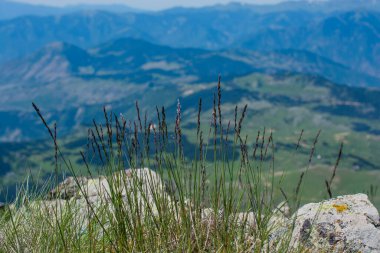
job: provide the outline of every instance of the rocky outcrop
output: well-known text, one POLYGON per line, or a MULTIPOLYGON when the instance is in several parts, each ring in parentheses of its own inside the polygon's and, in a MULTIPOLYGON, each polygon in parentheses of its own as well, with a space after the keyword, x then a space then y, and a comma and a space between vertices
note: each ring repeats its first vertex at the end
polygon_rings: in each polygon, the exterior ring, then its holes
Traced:
MULTIPOLYGON (((252 212, 233 213, 228 218, 223 210, 216 210, 209 208, 203 208, 200 213, 201 226, 206 228, 211 234, 218 224, 226 220, 235 226, 244 229, 244 240, 252 243, 252 250, 258 242, 256 237, 252 236, 259 225, 256 219, 260 219, 261 225, 267 222, 268 230, 268 238, 260 242, 263 248, 270 250, 265 252, 357 252, 365 253, 380 252, 380 222, 379 213, 364 194, 342 196, 318 203, 311 203, 303 206, 295 213, 291 215, 289 206, 284 202, 279 204, 272 213, 259 216, 252 212), (283 250, 285 245, 288 250, 283 250)), ((87 226, 86 222, 95 214, 107 210, 107 220, 103 220, 105 229, 112 225, 111 221, 119 204, 128 212, 136 212, 136 204, 138 208, 138 217, 155 217, 162 211, 166 212, 172 210, 171 214, 176 215, 175 209, 181 209, 178 205, 165 190, 165 186, 159 175, 151 170, 144 168, 116 172, 107 177, 101 176, 97 178, 68 178, 49 193, 48 200, 43 200, 28 202, 22 206, 17 208, 13 205, 9 206, 9 210, 15 210, 13 218, 20 229, 32 219, 47 214, 51 217, 62 217, 61 214, 71 212, 68 220, 74 224, 80 224, 80 231, 86 231, 87 226), (157 206, 157 198, 166 201, 157 206)), ((194 212, 194 208, 190 200, 184 200, 185 212, 194 212)), ((5 238, 0 227, 0 242, 5 238)), ((181 216, 175 217, 175 222, 181 222, 181 216)), ((31 229, 25 226, 25 234, 31 229)))
POLYGON ((148 208, 150 213, 157 214, 158 211, 155 202, 155 197, 165 198, 170 202, 170 198, 166 193, 164 189, 164 185, 159 175, 155 172, 147 168, 140 169, 130 169, 113 173, 110 177, 101 176, 97 178, 86 178, 82 177, 75 179, 70 177, 65 180, 50 192, 50 196, 55 196, 73 203, 80 209, 79 213, 84 214, 90 211, 95 211, 102 208, 115 208, 114 203, 110 204, 116 197, 121 199, 125 208, 138 202, 141 210, 141 215, 144 215, 144 211, 148 208), (88 209, 91 204, 91 210, 88 209))
POLYGON ((362 252, 360 253, 380 252, 380 223, 379 214, 377 210, 371 203, 366 195, 362 194, 357 194, 338 197, 330 200, 319 203, 310 203, 300 208, 294 215, 290 221, 294 223, 294 227, 291 237, 291 245, 295 248, 303 247, 311 252, 362 252))
POLYGON ((84 230, 88 224, 89 219, 100 213, 105 212, 114 214, 116 208, 122 208, 126 210, 138 210, 138 216, 143 217, 146 215, 158 215, 157 199, 162 202, 159 203, 167 207, 173 205, 169 195, 165 192, 163 183, 159 175, 150 169, 144 168, 142 169, 130 169, 116 172, 108 177, 102 176, 95 178, 89 178, 81 177, 77 178, 69 177, 48 193, 47 200, 37 200, 28 202, 21 206, 17 207, 13 204, 8 207, 14 212, 14 218, 20 224, 26 223, 30 220, 34 219, 33 216, 44 215, 50 216, 53 220, 57 217, 70 216, 73 223, 80 224, 84 230))
POLYGON ((161 192, 163 191, 163 184, 160 177, 153 171, 147 168, 143 168, 141 169, 126 169, 128 170, 113 173, 113 175, 109 177, 101 176, 96 178, 76 177, 78 178, 70 177, 67 178, 55 188, 50 191, 48 198, 51 199, 63 199, 68 200, 73 199, 90 198, 109 199, 115 192, 124 196, 127 194, 128 190, 135 189, 139 189, 148 195, 152 194, 153 190, 161 192))
MULTIPOLYGON (((289 245, 289 249, 311 252, 380 252, 380 222, 379 213, 364 194, 356 194, 339 197, 318 203, 311 203, 304 206, 291 216, 289 208, 286 203, 280 203, 274 210, 268 224, 270 233, 269 240, 270 248, 275 249, 279 242, 286 240, 289 245)), ((78 207, 84 209, 79 213, 86 213, 88 203, 92 204, 95 208, 105 201, 110 201, 111 191, 116 191, 125 199, 132 188, 138 189, 137 198, 145 203, 154 203, 154 192, 165 194, 164 185, 159 176, 154 172, 146 168, 137 170, 128 170, 116 173, 110 178, 102 177, 91 179, 80 178, 81 187, 75 186, 73 179, 68 178, 53 191, 51 195, 77 202, 78 207)), ((245 224, 246 229, 256 229, 255 213, 248 213, 237 213, 233 220, 239 224, 245 224)), ((223 217, 223 211, 219 211, 216 218, 214 210, 205 207, 202 211, 202 219, 205 224, 211 226, 223 217)), ((151 205, 152 212, 157 214, 157 207, 151 205)))

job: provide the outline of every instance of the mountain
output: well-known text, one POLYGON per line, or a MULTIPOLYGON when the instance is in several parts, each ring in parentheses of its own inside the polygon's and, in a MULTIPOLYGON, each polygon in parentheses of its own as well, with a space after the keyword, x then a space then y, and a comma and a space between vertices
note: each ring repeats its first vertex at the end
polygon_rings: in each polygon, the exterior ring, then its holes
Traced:
POLYGON ((224 78, 236 77, 255 71, 265 73, 292 72, 313 74, 325 77, 337 83, 359 86, 376 86, 380 80, 371 76, 353 70, 343 65, 332 61, 327 58, 306 51, 296 50, 278 50, 265 52, 242 50, 222 50, 214 51, 191 48, 172 48, 167 46, 157 45, 142 40, 130 38, 120 38, 89 49, 83 49, 70 44, 59 42, 49 44, 36 52, 26 57, 3 64, 0 70, 0 84, 13 83, 47 83, 58 80, 62 80, 75 77, 82 78, 143 81, 149 81, 155 74, 175 78, 189 77, 194 81, 204 81, 213 80, 219 73, 223 73, 224 78))
POLYGON ((309 51, 331 59, 336 62, 340 63, 373 76, 380 76, 379 68, 380 64, 380 13, 368 12, 349 12, 328 17, 316 22, 303 26, 292 29, 282 28, 271 28, 251 34, 247 38, 241 45, 242 47, 257 50, 271 50, 289 48, 309 51))
POLYGON ((81 47, 91 47, 121 37, 133 37, 147 40, 153 43, 177 47, 195 47, 207 49, 218 49, 231 46, 239 38, 247 34, 251 29, 246 29, 246 24, 250 24, 257 29, 265 29, 269 26, 284 27, 291 27, 296 25, 300 22, 306 22, 310 19, 310 15, 306 13, 285 13, 280 16, 271 14, 262 16, 243 8, 234 9, 226 12, 222 10, 205 8, 198 11, 188 11, 187 13, 167 11, 155 13, 137 13, 120 14, 92 11, 56 16, 41 17, 31 16, 26 16, 11 20, 0 22, 0 31, 4 38, 0 42, 0 61, 5 61, 14 58, 25 56, 51 42, 61 41, 81 47), (28 44, 28 48, 23 47, 26 40, 28 44))
MULTIPOLYGON (((246 9, 247 11, 262 14, 295 11, 303 11, 321 13, 341 12, 344 11, 361 10, 380 11, 380 1, 376 0, 297 0, 295 1, 287 1, 276 4, 263 4, 257 5, 240 3, 236 1, 228 4, 210 6, 201 9, 197 8, 172 8, 164 11, 167 13, 186 13, 192 10, 196 12, 200 10, 216 10, 224 12, 239 9, 246 9)), ((147 12, 142 10, 119 4, 109 4, 97 5, 93 4, 79 5, 70 5, 63 7, 55 7, 43 5, 29 4, 16 1, 4 0, 0 0, 0 20, 3 20, 17 18, 23 16, 37 16, 60 15, 83 11, 105 11, 115 13, 123 13, 132 12, 136 13, 147 12)))
MULTIPOLYGON (((190 48, 173 48, 131 38, 120 38, 86 50, 73 45, 61 42, 52 43, 27 57, 9 62, 0 66, 0 110, 3 119, 0 136, 3 141, 21 141, 43 137, 43 128, 39 133, 33 132, 38 127, 29 127, 38 124, 38 119, 33 116, 30 101, 35 101, 52 115, 59 115, 61 133, 70 133, 77 126, 91 121, 91 117, 98 107, 109 104, 121 110, 126 106, 126 98, 129 98, 129 103, 133 108, 133 101, 139 99, 148 107, 162 103, 159 98, 152 95, 158 92, 165 94, 169 101, 175 101, 176 97, 186 89, 189 93, 196 84, 213 82, 219 73, 223 75, 223 79, 230 82, 234 79, 254 73, 285 76, 295 74, 327 77, 335 83, 348 83, 354 85, 356 80, 379 82, 379 80, 361 74, 328 59, 306 51, 282 50, 263 53, 244 50, 225 50, 213 51, 190 48), (153 91, 151 96, 147 91, 153 91)), ((369 93, 359 100, 364 103, 369 93)), ((331 89, 338 93, 341 89, 331 89)), ((237 92, 234 96, 243 96, 237 92)))
POLYGON ((246 74, 254 70, 254 67, 242 61, 235 60, 218 52, 190 48, 176 49, 165 46, 155 45, 145 41, 131 38, 122 38, 101 45, 87 51, 66 43, 53 43, 45 47, 28 57, 4 64, 0 71, 1 73, 0 83, 13 82, 28 82, 26 83, 41 82, 46 83, 71 77, 113 79, 131 79, 135 81, 140 78, 149 79, 153 72, 172 77, 178 77, 192 76, 197 80, 208 80, 212 79, 220 73, 224 73, 226 77, 233 75, 236 76, 246 74))
POLYGON ((114 40, 87 50, 66 43, 58 42, 50 44, 36 52, 22 59, 9 62, 0 67, 0 91, 2 120, 2 126, 0 130, 0 139, 4 141, 19 141, 40 138, 45 134, 42 130, 37 133, 31 131, 40 128, 34 127, 39 121, 34 116, 29 102, 34 101, 53 114, 59 115, 60 128, 63 134, 70 132, 77 126, 91 121, 92 113, 100 106, 106 104, 112 104, 113 108, 123 108, 126 104, 126 98, 132 104, 138 97, 142 97, 147 106, 157 104, 159 97, 154 97, 154 92, 150 95, 146 94, 146 89, 159 91, 174 99, 183 85, 195 82, 208 82, 215 79, 219 73, 224 73, 225 78, 229 79, 250 73, 256 69, 251 65, 224 55, 223 53, 190 48, 178 49, 153 44, 144 41, 128 38, 114 40))
MULTIPOLYGON (((207 7, 199 9, 173 9, 160 12, 146 13, 129 13, 121 14, 98 11, 90 11, 54 16, 39 17, 35 16, 25 16, 10 20, 0 21, 0 32, 2 36, 0 43, 0 62, 4 62, 18 58, 22 58, 52 42, 60 41, 86 49, 120 38, 127 37, 146 40, 152 43, 179 48, 190 47, 211 50, 234 49, 247 49, 263 53, 278 50, 306 51, 323 57, 341 65, 351 71, 357 73, 351 81, 342 80, 349 84, 378 86, 377 80, 380 76, 380 53, 379 49, 380 33, 380 13, 363 9, 345 12, 312 12, 301 10, 261 13, 252 8, 247 8, 240 4, 231 4, 232 8, 221 6, 207 7)), ((324 76, 329 78, 334 75, 331 71, 324 76)), ((333 81, 342 82, 338 78, 333 81)))
POLYGON ((120 32, 125 30, 128 34, 145 37, 137 31, 134 34, 134 29, 127 29, 126 24, 133 22, 134 14, 128 14, 123 16, 105 12, 91 11, 78 13, 57 16, 40 17, 32 16, 26 16, 8 21, 0 21, 0 33, 4 34, 0 42, 0 58, 2 61, 13 58, 21 57, 41 48, 47 44, 58 41, 62 41, 68 43, 81 47, 87 47, 91 45, 96 45, 116 37, 120 36, 120 32), (27 43, 28 47, 22 46, 27 43))
POLYGON ((250 7, 261 13, 278 12, 288 11, 293 10, 301 10, 311 12, 322 12, 327 13, 347 11, 357 10, 361 10, 380 11, 380 0, 296 0, 294 1, 287 1, 283 2, 273 5, 259 5, 250 7))
POLYGON ((25 15, 54 15, 59 13, 59 10, 55 8, 50 7, 41 5, 33 5, 1 0, 0 3, 0 20, 9 19, 25 15))
POLYGON ((37 16, 60 15, 82 11, 99 10, 117 13, 134 12, 140 12, 140 10, 134 9, 129 7, 125 5, 74 5, 63 7, 53 7, 49 6, 41 5, 28 4, 15 1, 0 0, 0 20, 12 19, 23 16, 37 16))
POLYGON ((56 79, 68 77, 79 72, 80 68, 91 64, 92 58, 87 53, 87 52, 75 46, 64 43, 57 42, 49 45, 21 61, 15 61, 4 65, 2 71, 3 75, 2 80, 5 81, 11 80, 16 81, 26 81, 30 82, 37 81, 43 81, 48 82, 56 80, 56 79))

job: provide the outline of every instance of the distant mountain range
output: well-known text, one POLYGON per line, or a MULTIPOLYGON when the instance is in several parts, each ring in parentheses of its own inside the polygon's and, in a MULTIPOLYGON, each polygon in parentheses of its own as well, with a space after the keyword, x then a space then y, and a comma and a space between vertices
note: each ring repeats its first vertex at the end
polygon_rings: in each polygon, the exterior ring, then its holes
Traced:
POLYGON ((354 71, 343 65, 307 51, 295 50, 278 50, 262 53, 258 51, 240 50, 222 50, 214 51, 190 48, 172 48, 167 46, 157 45, 141 40, 129 38, 122 38, 105 43, 93 48, 86 50, 70 44, 60 42, 52 43, 26 57, 3 64, 0 69, 0 84, 15 83, 39 83, 39 85, 75 77, 84 79, 127 80, 138 82, 149 81, 155 74, 175 78, 188 77, 195 81, 205 81, 214 80, 219 73, 223 73, 224 78, 228 79, 254 72, 269 73, 289 72, 298 73, 306 73, 315 75, 324 76, 337 83, 348 84, 355 86, 375 85, 380 83, 380 79, 354 71))
MULTIPOLYGON (((5 62, 18 58, 22 58, 42 48, 48 44, 57 41, 74 45, 78 47, 88 49, 115 39, 128 37, 144 40, 154 44, 159 44, 177 48, 190 47, 211 50, 253 50, 262 53, 277 51, 300 51, 317 55, 336 63, 364 78, 354 78, 347 84, 367 85, 376 86, 380 73, 380 13, 376 12, 379 1, 347 1, 353 10, 332 12, 327 11, 329 7, 342 5, 343 0, 336 0, 329 2, 292 2, 271 6, 276 9, 280 6, 318 6, 323 9, 327 7, 325 12, 295 8, 273 11, 258 11, 257 6, 238 4, 222 5, 197 9, 176 8, 161 12, 141 13, 115 13, 99 11, 86 11, 50 16, 24 16, 9 20, 0 21, 0 62, 5 62)), ((332 76, 328 73, 326 77, 332 76)))
MULTIPOLYGON (((359 10, 380 11, 380 0, 294 0, 292 1, 287 1, 276 4, 262 4, 258 5, 248 4, 242 4, 237 1, 231 1, 231 3, 226 5, 217 5, 204 8, 205 9, 216 9, 225 11, 243 7, 252 11, 263 14, 268 13, 290 11, 325 12, 323 13, 359 10)), ((92 4, 76 5, 70 5, 63 7, 55 7, 43 5, 28 4, 16 1, 4 0, 0 0, 0 20, 9 19, 27 15, 39 16, 58 15, 67 14, 80 11, 84 11, 95 10, 119 13, 134 12, 147 12, 147 10, 136 9, 123 4, 108 4, 96 5, 92 4)), ((170 12, 189 12, 189 8, 177 8, 179 7, 166 10, 170 12)), ((199 9, 192 9, 197 11, 199 9)))
POLYGON ((296 0, 294 1, 288 1, 282 2, 278 4, 272 5, 261 5, 251 6, 257 11, 262 13, 273 12, 291 11, 298 10, 302 10, 310 12, 322 12, 326 13, 348 11, 357 10, 361 10, 380 11, 380 0, 296 0))
POLYGON ((313 21, 307 24, 290 29, 285 27, 271 27, 260 32, 251 34, 248 39, 242 42, 242 47, 258 50, 268 50, 288 48, 307 50, 329 58, 335 61, 374 76, 380 76, 379 65, 380 67, 380 13, 374 12, 363 12, 357 11, 338 14, 326 17, 318 21, 313 21))
POLYGON ((99 10, 118 13, 131 12, 141 12, 141 10, 129 7, 126 5, 115 5, 117 4, 109 5, 72 5, 64 7, 54 7, 43 5, 38 5, 23 3, 16 1, 0 0, 0 20, 11 19, 16 18, 22 16, 37 16, 60 15, 82 11, 90 11, 99 10))

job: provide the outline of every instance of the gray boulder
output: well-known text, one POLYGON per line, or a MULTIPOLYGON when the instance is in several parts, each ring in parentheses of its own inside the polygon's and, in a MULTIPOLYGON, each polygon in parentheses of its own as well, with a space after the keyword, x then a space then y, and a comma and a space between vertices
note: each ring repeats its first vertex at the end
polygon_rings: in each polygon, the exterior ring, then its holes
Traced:
POLYGON ((68 177, 56 187, 49 192, 48 200, 49 199, 63 199, 67 200, 70 199, 78 194, 79 190, 79 188, 78 184, 80 185, 84 185, 87 183, 88 179, 85 177, 78 177, 76 181, 73 177, 68 177))
POLYGON ((88 179, 75 194, 76 202, 80 208, 86 210, 89 202, 95 209, 106 206, 111 209, 113 205, 104 205, 110 202, 112 193, 122 197, 126 208, 131 205, 134 205, 135 197, 141 208, 141 215, 144 215, 144 212, 149 209, 149 211, 156 215, 158 214, 158 208, 156 205, 155 201, 157 197, 162 199, 164 198, 167 204, 167 207, 172 206, 170 196, 165 191, 164 185, 159 175, 155 172, 147 168, 143 168, 139 169, 131 169, 114 173, 109 179, 103 176, 98 178, 88 179))
POLYGON ((342 196, 319 203, 311 203, 302 207, 296 212, 291 220, 294 221, 294 229, 291 236, 291 244, 293 248, 303 248, 310 252, 354 252, 369 253, 380 252, 380 220, 378 210, 371 204, 366 194, 350 195, 342 196))
POLYGON ((8 233, 13 233, 13 226, 17 227, 17 232, 21 239, 22 248, 28 249, 29 245, 33 244, 37 235, 38 231, 44 231, 46 224, 55 224, 58 219, 64 219, 68 226, 72 226, 72 230, 77 230, 83 233, 88 229, 88 222, 94 219, 95 216, 101 218, 102 226, 97 226, 93 233, 97 233, 100 239, 102 234, 101 228, 108 229, 115 221, 115 214, 116 208, 123 207, 128 214, 138 211, 141 218, 154 216, 158 215, 160 208, 167 208, 174 207, 169 195, 165 192, 163 183, 159 174, 147 168, 140 169, 131 169, 115 172, 107 177, 102 176, 95 178, 68 178, 50 192, 48 200, 39 200, 29 201, 21 206, 13 204, 9 205, 9 208, 12 212, 12 218, 13 222, 5 221, 0 229, 0 245, 5 241, 13 240, 6 237, 8 233), (44 220, 45 222, 35 224, 36 219, 44 220), (158 198, 161 202, 155 202, 158 198), (118 198, 114 201, 112 197, 118 198))

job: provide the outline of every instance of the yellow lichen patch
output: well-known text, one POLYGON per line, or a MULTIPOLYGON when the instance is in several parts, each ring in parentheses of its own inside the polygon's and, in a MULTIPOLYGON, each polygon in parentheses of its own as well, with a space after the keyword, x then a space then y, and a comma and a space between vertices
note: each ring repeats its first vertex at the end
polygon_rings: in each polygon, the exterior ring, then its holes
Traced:
POLYGON ((336 212, 341 213, 347 210, 348 210, 348 206, 345 204, 334 204, 333 207, 338 211, 336 212))

